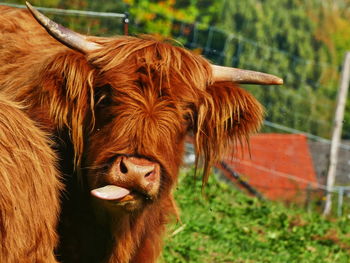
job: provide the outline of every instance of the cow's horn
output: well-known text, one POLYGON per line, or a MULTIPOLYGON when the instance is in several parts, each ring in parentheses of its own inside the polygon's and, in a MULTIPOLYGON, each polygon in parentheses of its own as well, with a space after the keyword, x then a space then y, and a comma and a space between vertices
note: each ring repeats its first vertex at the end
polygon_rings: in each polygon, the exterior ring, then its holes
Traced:
POLYGON ((51 35, 56 39, 62 43, 67 46, 83 53, 87 53, 87 52, 95 50, 99 48, 99 45, 93 42, 86 40, 86 37, 73 31, 66 28, 54 22, 34 8, 30 3, 26 2, 27 7, 34 17, 47 31, 51 35))
POLYGON ((249 70, 246 70, 228 67, 212 65, 213 79, 214 82, 223 81, 230 81, 235 83, 248 84, 274 85, 279 85, 283 84, 283 80, 280 78, 273 75, 268 74, 249 70))

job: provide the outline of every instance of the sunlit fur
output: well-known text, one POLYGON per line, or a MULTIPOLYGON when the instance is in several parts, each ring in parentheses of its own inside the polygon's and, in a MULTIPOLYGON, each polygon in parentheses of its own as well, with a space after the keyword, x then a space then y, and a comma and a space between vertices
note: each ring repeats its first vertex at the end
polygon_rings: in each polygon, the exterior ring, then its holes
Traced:
MULTIPOLYGON (((66 262, 90 262, 94 252, 102 254, 97 259, 107 262, 155 262, 161 251, 161 242, 164 225, 176 210, 172 195, 172 189, 177 180, 177 175, 182 158, 185 136, 189 133, 193 135, 198 162, 204 166, 203 183, 207 180, 211 165, 220 159, 227 147, 241 142, 258 129, 262 118, 262 107, 249 93, 229 82, 212 83, 210 65, 205 59, 167 41, 160 41, 149 36, 105 38, 90 37, 90 40, 100 44, 102 49, 84 55, 67 47, 50 37, 27 12, 4 7, 1 11, 0 24, 0 91, 10 95, 14 101, 20 101, 25 107, 24 111, 44 129, 52 135, 58 136, 58 142, 67 139, 60 136, 67 130, 74 150, 73 171, 86 191, 81 191, 77 205, 62 217, 72 216, 70 223, 80 234, 65 234, 61 239, 61 253, 66 262), (121 154, 142 156, 157 161, 162 167, 160 190, 155 201, 132 213, 118 212, 110 214, 98 202, 91 204, 88 192, 104 177, 114 157, 121 154), (105 228, 108 233, 101 244, 108 244, 98 251, 91 235, 84 228, 95 229, 105 228), (79 216, 87 211, 94 210, 87 216, 79 216)), ((64 152, 60 152, 64 161, 71 161, 64 152)), ((36 203, 25 204, 35 208, 36 203)), ((78 191, 67 194, 77 195, 78 191)))
POLYGON ((53 251, 57 242, 56 229, 59 210, 59 193, 60 185, 55 167, 55 156, 50 147, 45 134, 36 127, 32 120, 27 117, 19 106, 0 95, 0 219, 0 262, 7 263, 47 262, 52 263, 56 262, 53 251))

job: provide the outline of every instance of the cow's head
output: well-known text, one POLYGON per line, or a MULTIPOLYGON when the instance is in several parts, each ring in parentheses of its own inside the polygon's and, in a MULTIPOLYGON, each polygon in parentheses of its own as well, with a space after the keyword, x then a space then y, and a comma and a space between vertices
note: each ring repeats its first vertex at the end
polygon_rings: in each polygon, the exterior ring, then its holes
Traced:
POLYGON ((135 211, 149 204, 155 203, 168 195, 175 180, 182 158, 184 141, 187 134, 192 134, 197 156, 204 167, 204 182, 207 178, 211 165, 221 157, 227 145, 245 140, 249 134, 256 131, 261 124, 263 112, 262 108, 253 96, 237 86, 237 83, 278 84, 282 82, 279 78, 261 73, 211 65, 207 60, 180 47, 173 46, 168 41, 159 41, 147 36, 138 38, 132 37, 100 38, 86 37, 59 26, 33 9, 29 7, 39 21, 51 35, 70 48, 80 52, 70 52, 63 54, 49 68, 59 68, 65 72, 51 76, 54 80, 64 86, 65 92, 60 93, 56 100, 60 101, 64 95, 66 110, 60 110, 60 106, 55 106, 53 112, 58 115, 62 112, 72 112, 64 123, 70 128, 78 162, 83 158, 83 165, 89 168, 87 174, 91 194, 109 208, 135 211))

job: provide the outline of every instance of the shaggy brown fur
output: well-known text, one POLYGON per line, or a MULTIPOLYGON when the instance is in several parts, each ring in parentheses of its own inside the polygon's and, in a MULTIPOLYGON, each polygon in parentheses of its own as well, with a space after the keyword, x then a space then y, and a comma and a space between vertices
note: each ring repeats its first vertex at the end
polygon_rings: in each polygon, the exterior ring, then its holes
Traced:
POLYGON ((0 93, 0 201, 0 262, 6 263, 49 262, 56 262, 53 251, 57 240, 56 231, 59 208, 59 193, 60 185, 55 167, 55 156, 49 145, 46 135, 35 126, 33 122, 22 111, 20 107, 6 99, 0 93))
MULTIPOLYGON (((166 41, 159 41, 146 36, 141 37, 89 38, 101 45, 101 49, 85 55, 70 49, 55 40, 25 11, 4 7, 0 11, 0 90, 25 105, 27 114, 52 135, 56 135, 62 160, 60 169, 65 176, 67 192, 64 202, 59 231, 61 243, 57 254, 62 262, 121 262, 155 262, 161 251, 161 238, 166 221, 176 210, 172 195, 183 153, 184 138, 188 132, 194 133, 196 153, 204 167, 203 182, 207 179, 211 165, 221 157, 228 145, 244 140, 259 128, 262 117, 262 108, 252 96, 232 83, 212 83, 210 65, 205 59, 179 47, 173 46, 166 41), (117 156, 140 156, 158 163, 161 167, 160 190, 151 202, 140 202, 141 207, 130 212, 119 208, 110 210, 108 204, 90 197, 89 191, 104 184, 117 156)), ((29 203, 30 207, 36 208, 37 203, 29 203)))

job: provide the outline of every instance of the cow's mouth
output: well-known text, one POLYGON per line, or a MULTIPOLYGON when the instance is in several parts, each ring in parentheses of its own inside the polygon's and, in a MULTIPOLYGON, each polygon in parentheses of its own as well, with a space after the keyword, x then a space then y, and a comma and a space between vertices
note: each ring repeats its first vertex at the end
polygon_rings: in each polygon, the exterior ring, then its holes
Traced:
POLYGON ((114 185, 106 185, 106 186, 98 188, 91 190, 91 195, 101 200, 109 201, 119 203, 127 202, 136 201, 140 199, 144 199, 145 201, 149 201, 153 199, 152 197, 147 194, 138 192, 136 191, 132 191, 126 188, 114 185))

